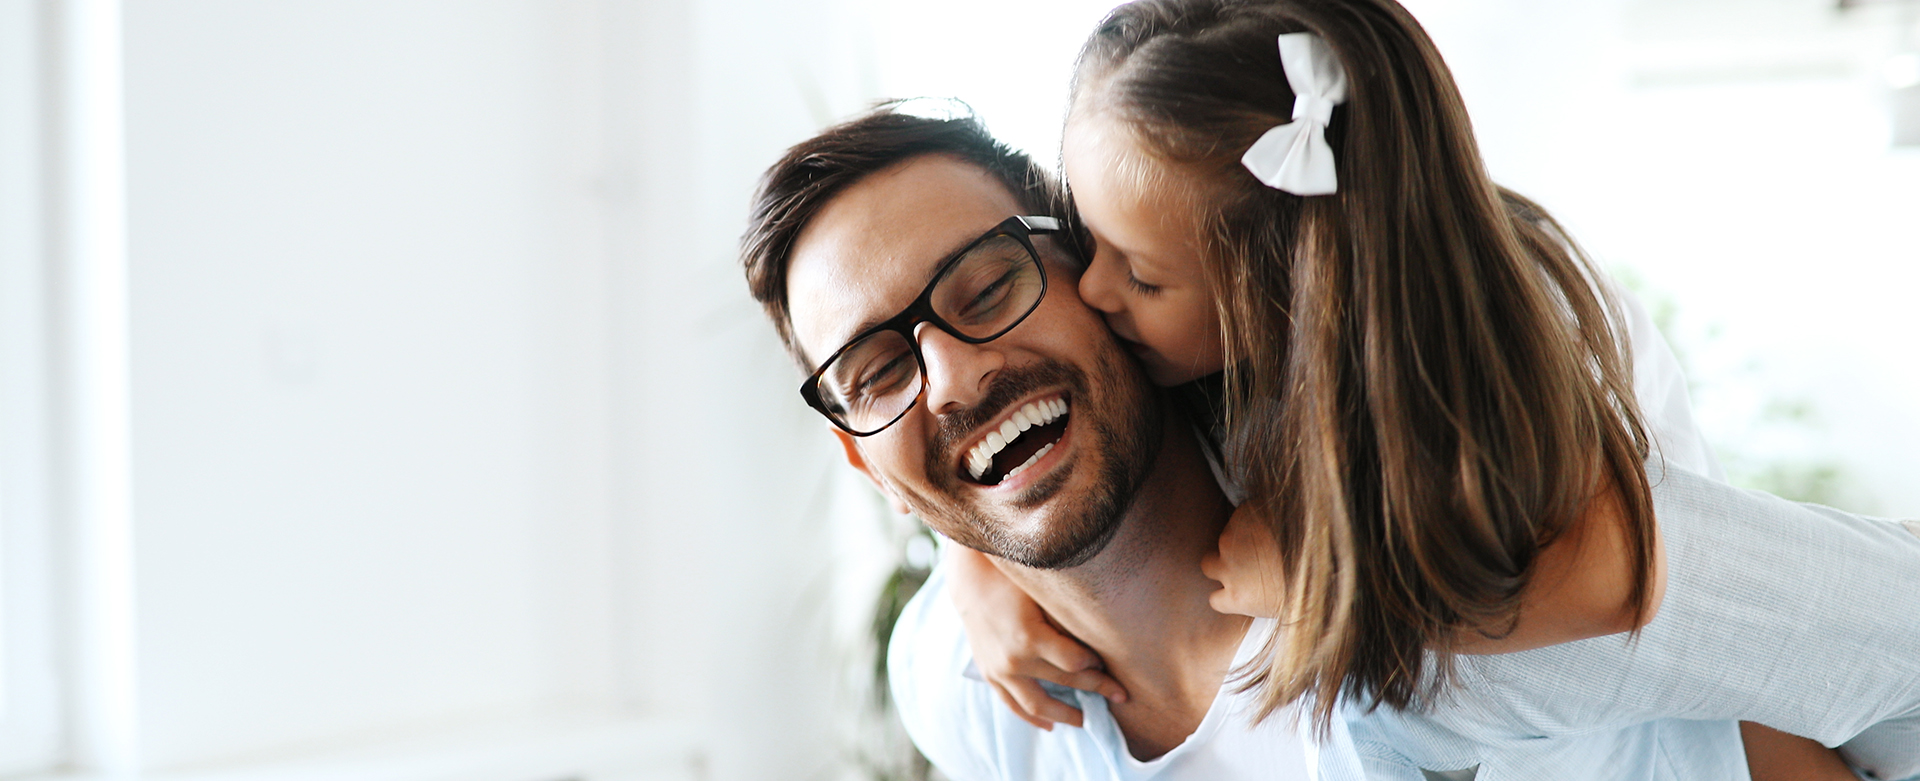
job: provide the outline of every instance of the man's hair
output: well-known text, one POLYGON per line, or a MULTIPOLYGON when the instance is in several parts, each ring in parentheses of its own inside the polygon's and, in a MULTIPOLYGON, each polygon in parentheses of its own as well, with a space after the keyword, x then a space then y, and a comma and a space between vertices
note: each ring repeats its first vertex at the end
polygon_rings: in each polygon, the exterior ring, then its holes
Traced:
POLYGON ((753 200, 748 226, 741 243, 741 257, 751 294, 762 304, 788 350, 805 372, 813 368, 793 336, 787 296, 787 276, 795 243, 813 217, 838 194, 868 176, 924 155, 949 155, 980 168, 1002 183, 1029 214, 1069 219, 1071 210, 1055 178, 1024 154, 995 139, 976 116, 932 117, 903 113, 901 101, 883 103, 866 114, 827 129, 792 148, 763 175, 753 200))

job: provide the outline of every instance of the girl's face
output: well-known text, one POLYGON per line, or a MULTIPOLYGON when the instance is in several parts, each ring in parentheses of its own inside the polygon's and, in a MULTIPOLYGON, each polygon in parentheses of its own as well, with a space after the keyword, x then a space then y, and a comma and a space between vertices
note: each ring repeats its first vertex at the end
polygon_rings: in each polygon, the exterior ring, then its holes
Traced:
POLYGON ((1224 351, 1214 297, 1204 275, 1200 221, 1189 187, 1147 187, 1146 182, 1165 182, 1171 174, 1150 159, 1118 122, 1101 116, 1077 116, 1070 117, 1063 139, 1063 163, 1077 208, 1094 241, 1093 255, 1078 285, 1082 300, 1104 313, 1106 322, 1143 364, 1152 381, 1163 386, 1178 385, 1220 371, 1224 366, 1224 351))

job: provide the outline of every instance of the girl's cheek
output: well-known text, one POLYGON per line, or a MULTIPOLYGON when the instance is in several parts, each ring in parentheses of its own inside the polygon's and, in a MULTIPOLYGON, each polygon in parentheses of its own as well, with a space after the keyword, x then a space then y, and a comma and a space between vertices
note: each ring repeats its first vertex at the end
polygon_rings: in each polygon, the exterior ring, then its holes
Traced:
POLYGON ((1154 380, 1160 384, 1179 384, 1220 371, 1225 366, 1216 315, 1209 301, 1194 299, 1179 301, 1157 301, 1153 307, 1137 307, 1132 311, 1139 334, 1138 340, 1151 350, 1155 359, 1148 362, 1161 364, 1154 380))
POLYGON ((1187 351, 1194 367, 1203 376, 1222 370, 1225 362, 1224 349, 1218 311, 1212 296, 1207 295, 1194 298, 1184 315, 1182 331, 1188 347, 1187 351))

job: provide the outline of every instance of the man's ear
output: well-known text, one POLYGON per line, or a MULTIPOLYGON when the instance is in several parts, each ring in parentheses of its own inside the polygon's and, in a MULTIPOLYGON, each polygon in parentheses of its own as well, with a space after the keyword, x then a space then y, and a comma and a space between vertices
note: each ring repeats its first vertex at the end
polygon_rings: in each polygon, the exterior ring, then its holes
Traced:
POLYGON ((912 513, 910 508, 898 497, 874 474, 857 447, 855 438, 837 427, 829 424, 829 429, 837 438, 842 446, 849 464, 868 478, 887 499, 895 512, 903 515, 912 513))

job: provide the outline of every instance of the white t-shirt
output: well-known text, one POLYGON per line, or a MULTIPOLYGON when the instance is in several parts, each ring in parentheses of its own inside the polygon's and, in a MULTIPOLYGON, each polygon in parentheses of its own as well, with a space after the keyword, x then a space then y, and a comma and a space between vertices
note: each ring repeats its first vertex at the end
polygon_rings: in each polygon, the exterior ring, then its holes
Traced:
MULTIPOLYGON (((953 781, 1146 781, 1258 779, 1332 781, 1421 781, 1428 777, 1385 744, 1370 740, 1357 752, 1346 722, 1337 718, 1330 740, 1318 744, 1283 710, 1255 726, 1249 723, 1256 699, 1225 684, 1197 730, 1169 753, 1145 762, 1133 758, 1102 696, 1050 685, 1048 690, 1082 710, 1084 729, 1059 724, 1051 731, 1038 730, 1015 716, 975 672, 964 629, 946 592, 945 573, 937 568, 895 625, 888 661, 890 684, 903 721, 916 746, 953 781)), ((1675 357, 1638 301, 1620 292, 1634 364, 1634 389, 1659 455, 1690 470, 1720 478, 1722 472, 1693 421, 1684 378, 1675 357)), ((1256 621, 1235 655, 1236 668, 1257 651, 1271 622, 1256 621)), ((1712 731, 1712 740, 1738 740, 1736 731, 1712 731)), ((1595 750, 1618 751, 1602 737, 1595 750)))
MULTIPOLYGON (((1151 779, 1307 779, 1323 748, 1302 738, 1284 711, 1255 726, 1249 726, 1253 696, 1235 694, 1225 685, 1195 732, 1176 748, 1151 761, 1134 760, 1102 696, 1049 685, 1049 690, 1083 711, 1085 728, 1058 725, 1051 731, 1038 730, 1015 716, 971 668, 971 657, 958 614, 947 597, 944 572, 936 570, 898 622, 889 655, 889 674, 904 723, 917 746, 944 773, 955 781, 1026 781, 1030 779, 1089 781, 1147 781, 1151 779)), ((1243 664, 1259 647, 1266 628, 1257 625, 1242 643, 1233 663, 1243 664)), ((1355 757, 1342 722, 1329 747, 1355 757)), ((1362 777, 1355 773, 1339 781, 1362 777)))

